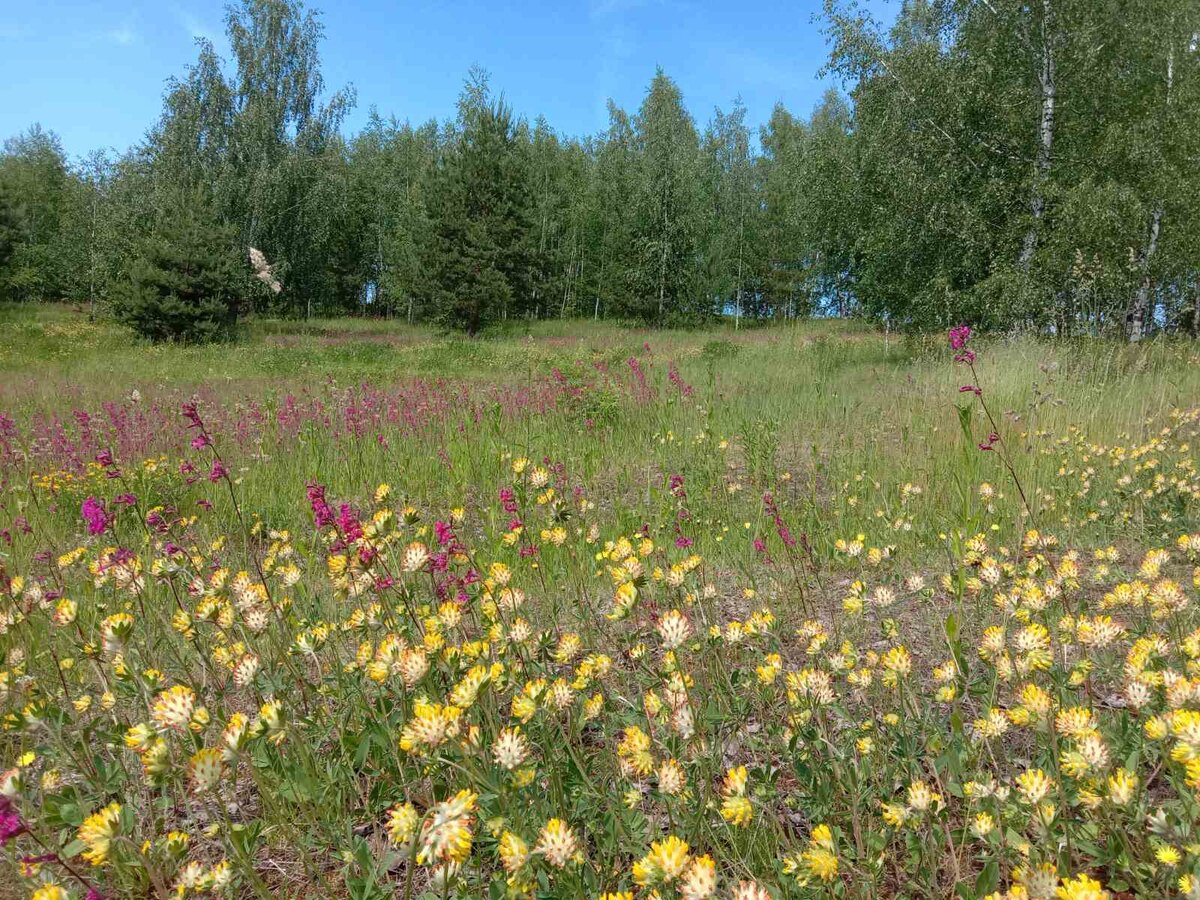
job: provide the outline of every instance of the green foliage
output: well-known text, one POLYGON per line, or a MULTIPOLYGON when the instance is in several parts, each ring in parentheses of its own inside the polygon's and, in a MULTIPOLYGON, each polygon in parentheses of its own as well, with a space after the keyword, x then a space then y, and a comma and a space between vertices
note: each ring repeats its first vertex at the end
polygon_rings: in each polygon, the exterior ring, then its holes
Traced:
POLYGON ((7 245, 7 258, 0 269, 0 289, 11 299, 23 301, 57 300, 62 298, 69 284, 71 248, 65 240, 63 226, 68 200, 69 183, 66 158, 57 136, 35 125, 26 132, 6 141, 0 157, 0 194, 4 195, 7 223, 3 240, 7 245))
POLYGON ((0 183, 0 284, 2 284, 6 267, 12 258, 22 235, 16 205, 10 191, 4 185, 0 183))
POLYGON ((296 317, 353 314, 438 323, 474 334, 493 323, 590 316, 658 325, 690 325, 715 316, 761 321, 814 315, 861 316, 907 331, 939 329, 962 320, 984 329, 1143 337, 1157 331, 1200 333, 1200 221, 1196 203, 1200 152, 1200 0, 1041 0, 1026 4, 931 0, 903 3, 889 31, 851 0, 826 0, 824 24, 831 50, 826 72, 842 79, 810 113, 777 107, 755 136, 739 101, 698 127, 676 82, 657 70, 637 111, 610 104, 608 128, 593 137, 564 136, 541 116, 525 119, 491 98, 484 73, 472 72, 455 122, 414 124, 372 110, 363 131, 344 137, 341 128, 354 92, 327 90, 321 74, 319 16, 296 0, 240 0, 226 13, 229 61, 201 40, 194 65, 167 86, 161 117, 142 143, 113 161, 101 155, 70 162, 53 134, 37 126, 9 141, 0 157, 0 189, 10 200, 0 287, 7 299, 87 301, 94 310, 126 276, 150 225, 171 213, 179 193, 202 190, 241 248, 258 247, 270 259, 287 290, 255 295, 255 313, 296 317))
POLYGON ((113 287, 112 305, 116 319, 150 341, 204 342, 234 337, 240 302, 249 280, 234 251, 232 230, 216 221, 201 199, 181 204, 178 216, 164 220, 145 241, 127 276, 113 287))
POLYGON ((684 107, 680 88, 659 69, 634 123, 633 142, 636 158, 632 236, 626 276, 631 290, 621 314, 649 321, 681 320, 704 313, 704 302, 695 289, 698 233, 701 212, 698 179, 699 146, 695 125, 684 107))
POLYGON ((475 71, 460 98, 459 133, 436 170, 431 194, 433 231, 428 251, 435 322, 475 335, 492 322, 507 317, 510 307, 529 294, 532 269, 528 244, 530 203, 527 175, 518 151, 511 113, 506 104, 491 101, 485 74, 475 71))
POLYGON ((966 319, 985 327, 1052 330, 1057 334, 1103 332, 1142 337, 1156 321, 1190 320, 1195 308, 1195 167, 1183 162, 1200 141, 1200 60, 1195 50, 1200 3, 1159 0, 1133 6, 1089 0, 1049 0, 1030 4, 906 3, 888 35, 851 3, 827 2, 832 69, 849 83, 853 100, 850 170, 855 183, 841 207, 855 211, 854 227, 842 245, 855 251, 848 264, 856 300, 870 314, 912 328, 942 327, 966 319))

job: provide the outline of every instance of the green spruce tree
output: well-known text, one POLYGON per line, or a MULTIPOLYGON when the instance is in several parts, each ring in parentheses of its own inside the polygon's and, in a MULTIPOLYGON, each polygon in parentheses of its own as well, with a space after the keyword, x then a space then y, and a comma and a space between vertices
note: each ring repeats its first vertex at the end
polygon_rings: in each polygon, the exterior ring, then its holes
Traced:
POLYGON ((534 268, 529 240, 531 203, 527 172, 519 152, 511 110, 503 102, 490 99, 485 73, 474 69, 460 101, 459 130, 434 174, 430 194, 433 225, 428 250, 433 316, 442 325, 475 335, 491 323, 521 309, 530 296, 534 268))
POLYGON ((241 297, 250 284, 235 248, 233 230, 216 219, 209 204, 197 196, 179 202, 176 215, 164 218, 142 244, 126 278, 118 279, 111 290, 114 317, 140 335, 153 341, 202 342, 232 338, 235 334, 241 297))

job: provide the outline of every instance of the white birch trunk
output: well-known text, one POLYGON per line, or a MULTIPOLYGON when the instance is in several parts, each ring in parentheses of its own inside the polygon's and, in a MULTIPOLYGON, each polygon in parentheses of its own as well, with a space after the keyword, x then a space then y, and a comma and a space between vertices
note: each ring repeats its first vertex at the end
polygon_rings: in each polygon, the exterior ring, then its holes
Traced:
POLYGON ((1045 210, 1045 185, 1050 175, 1054 132, 1056 96, 1055 63, 1052 42, 1052 13, 1051 0, 1042 0, 1043 13, 1042 17, 1041 64, 1039 75, 1041 106, 1039 126, 1039 139, 1035 164, 1035 172, 1030 201, 1030 209, 1032 220, 1024 238, 1018 264, 1021 269, 1028 270, 1037 248, 1041 224, 1045 210))

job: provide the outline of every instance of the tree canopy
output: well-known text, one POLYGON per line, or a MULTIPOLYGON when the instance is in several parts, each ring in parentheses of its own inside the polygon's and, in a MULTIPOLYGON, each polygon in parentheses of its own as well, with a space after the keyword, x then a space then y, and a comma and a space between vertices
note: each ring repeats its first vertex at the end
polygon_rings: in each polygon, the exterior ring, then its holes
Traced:
POLYGON ((160 120, 128 152, 70 161, 54 134, 37 126, 7 141, 0 156, 0 296, 16 301, 73 300, 104 309, 129 280, 181 196, 200 197, 208 220, 242 260, 251 245, 265 252, 285 290, 256 291, 246 269, 244 306, 281 315, 373 314, 435 322, 475 333, 494 321, 527 317, 611 317, 665 325, 719 316, 748 320, 813 315, 856 315, 914 330, 965 321, 987 328, 1143 336, 1156 331, 1200 332, 1200 230, 1194 198, 1200 183, 1200 0, 905 0, 891 29, 884 29, 851 0, 827 0, 823 22, 830 50, 826 71, 839 85, 803 116, 780 105, 754 130, 739 99, 698 126, 679 83, 655 71, 639 108, 628 112, 610 101, 608 127, 595 135, 569 136, 512 110, 479 69, 467 75, 457 111, 444 122, 412 123, 372 110, 365 128, 351 136, 342 128, 354 91, 328 91, 320 73, 321 18, 294 0, 243 0, 228 10, 229 61, 200 39, 195 63, 167 86, 160 120))

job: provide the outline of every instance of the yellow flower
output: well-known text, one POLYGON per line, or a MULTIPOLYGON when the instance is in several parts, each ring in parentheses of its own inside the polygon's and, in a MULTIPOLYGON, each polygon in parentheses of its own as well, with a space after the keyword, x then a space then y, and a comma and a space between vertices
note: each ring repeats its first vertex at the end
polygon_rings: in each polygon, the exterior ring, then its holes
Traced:
POLYGON ((223 774, 223 766, 221 750, 214 748, 205 748, 198 751, 191 757, 188 768, 193 792, 197 794, 206 793, 216 788, 220 781, 223 774))
POLYGON ((579 853, 578 842, 570 826, 561 819, 551 818, 541 830, 535 851, 543 856, 549 864, 557 868, 562 868, 579 853))
POLYGON ((503 867, 508 874, 512 875, 524 866, 530 855, 526 842, 511 832, 505 831, 501 837, 499 845, 499 853, 503 867))
POLYGON ((883 678, 885 685, 894 687, 898 684, 899 680, 905 677, 912 671, 912 657, 903 645, 899 645, 888 650, 880 660, 880 664, 885 671, 883 678))
POLYGON ((627 776, 631 773, 641 776, 647 776, 653 769, 653 758, 649 750, 651 743, 649 736, 636 725, 626 726, 623 739, 618 746, 617 751, 622 768, 627 776))
POLYGON ((1123 768, 1118 768, 1108 779, 1109 798, 1115 805, 1122 806, 1130 802, 1139 782, 1136 775, 1123 768))
POLYGON ((932 808, 935 812, 942 806, 942 796, 933 792, 925 782, 917 780, 911 783, 907 792, 908 806, 912 811, 923 812, 932 808))
POLYGON ((529 753, 528 743, 522 734, 519 727, 504 728, 498 736, 493 747, 493 753, 496 763, 504 769, 511 771, 522 765, 527 758, 529 753))
POLYGON ((187 728, 191 721, 195 705, 196 695, 191 689, 183 685, 177 685, 159 694, 152 709, 152 716, 161 730, 172 730, 181 731, 187 728))
POLYGON ((428 865, 443 862, 464 863, 470 854, 473 840, 471 828, 474 820, 473 814, 478 796, 469 790, 462 790, 452 798, 435 805, 426 816, 421 829, 419 847, 416 859, 419 864, 428 865))
POLYGON ((1158 847, 1155 853, 1156 859, 1161 863, 1169 867, 1173 867, 1179 863, 1182 857, 1178 849, 1170 845, 1163 845, 1158 847))
POLYGON ((983 839, 994 831, 996 826, 995 820, 988 812, 980 812, 974 818, 971 825, 971 831, 978 839, 983 839))
POLYGON ((908 808, 903 805, 896 803, 886 803, 882 805, 882 815, 885 823, 894 828, 899 828, 906 822, 909 816, 908 808))
POLYGON ((731 824, 737 827, 744 827, 750 824, 753 817, 753 808, 748 798, 738 795, 725 797, 722 803, 721 810, 722 817, 731 824))
POLYGON ((1066 880, 1056 891, 1055 897, 1059 900, 1109 900, 1110 896, 1109 892, 1104 889, 1100 882, 1093 879, 1084 873, 1075 878, 1066 880))
POLYGON ((745 795, 747 785, 748 773, 745 766, 731 767, 726 774, 722 789, 724 799, 721 808, 721 814, 724 819, 731 824, 738 827, 746 827, 753 818, 753 809, 749 800, 745 795))
POLYGON ((726 796, 737 795, 737 796, 744 795, 746 789, 748 777, 748 772, 746 766, 739 766, 737 767, 731 767, 726 774, 723 786, 723 792, 726 796))
POLYGON ((462 711, 454 705, 446 706, 420 701, 414 704, 414 716, 404 725, 399 743, 400 748, 406 752, 417 753, 436 748, 459 733, 459 719, 462 711))
POLYGON ((121 810, 120 804, 114 802, 86 818, 78 830, 77 838, 84 846, 83 857, 95 866, 100 866, 107 860, 113 838, 118 832, 121 810))
POLYGON ((822 881, 831 882, 836 878, 838 871, 838 859, 836 854, 830 850, 823 847, 811 847, 802 853, 802 858, 809 874, 822 881))
POLYGON ((1169 726, 1162 716, 1153 716, 1144 723, 1143 730, 1149 740, 1161 740, 1165 738, 1169 732, 1169 726))
POLYGON ((717 878, 715 864, 711 857, 704 855, 692 860, 681 880, 679 886, 680 897, 684 900, 704 900, 714 894, 716 890, 717 878))
POLYGON ((1035 805, 1045 798, 1054 786, 1054 782, 1040 769, 1033 769, 1024 772, 1016 778, 1017 789, 1024 801, 1031 805, 1035 805))
POLYGON ((660 883, 670 883, 683 874, 689 863, 689 845, 676 836, 669 836, 663 840, 652 842, 650 852, 633 866, 633 878, 638 885, 644 887, 660 883))
POLYGON ((395 845, 403 847, 412 839, 420 822, 420 816, 412 804, 406 802, 395 806, 389 811, 387 823, 387 830, 389 838, 395 845))

